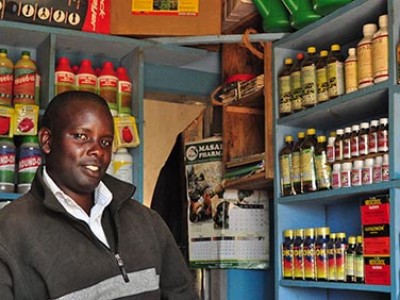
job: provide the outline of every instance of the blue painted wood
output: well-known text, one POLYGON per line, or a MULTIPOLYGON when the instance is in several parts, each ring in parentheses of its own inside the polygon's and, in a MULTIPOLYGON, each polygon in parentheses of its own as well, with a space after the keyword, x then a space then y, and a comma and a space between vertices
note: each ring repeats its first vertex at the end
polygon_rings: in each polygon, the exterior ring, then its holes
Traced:
POLYGON ((231 269, 227 271, 227 278, 228 282, 227 289, 227 300, 240 300, 247 299, 258 300, 273 299, 273 291, 274 287, 273 282, 273 273, 263 270, 249 270, 231 269))

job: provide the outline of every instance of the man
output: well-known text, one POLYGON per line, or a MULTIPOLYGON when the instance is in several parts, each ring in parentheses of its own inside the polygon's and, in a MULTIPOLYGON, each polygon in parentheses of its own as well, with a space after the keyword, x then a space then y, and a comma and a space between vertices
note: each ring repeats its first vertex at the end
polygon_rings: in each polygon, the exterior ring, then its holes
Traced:
POLYGON ((113 138, 113 120, 106 103, 100 96, 86 92, 66 92, 57 96, 50 102, 44 115, 39 135, 39 142, 45 157, 46 164, 38 170, 29 192, 0 211, 0 299, 30 299, 34 300, 57 299, 63 300, 74 299, 94 300, 103 299, 197 299, 188 270, 171 234, 159 215, 132 199, 135 187, 105 174, 111 158, 113 138))

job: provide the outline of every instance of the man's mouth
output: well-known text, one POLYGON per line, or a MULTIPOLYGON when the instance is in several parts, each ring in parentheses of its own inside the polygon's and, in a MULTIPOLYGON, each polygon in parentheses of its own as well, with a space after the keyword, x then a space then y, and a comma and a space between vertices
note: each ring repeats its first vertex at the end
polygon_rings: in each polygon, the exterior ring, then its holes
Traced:
POLYGON ((86 165, 85 168, 93 172, 98 172, 100 168, 98 166, 94 165, 86 165))

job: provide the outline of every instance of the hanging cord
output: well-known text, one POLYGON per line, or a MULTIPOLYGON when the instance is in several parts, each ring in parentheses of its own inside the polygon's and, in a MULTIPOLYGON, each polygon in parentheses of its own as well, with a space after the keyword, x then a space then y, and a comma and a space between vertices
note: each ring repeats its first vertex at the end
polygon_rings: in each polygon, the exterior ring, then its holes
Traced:
MULTIPOLYGON (((256 30, 252 28, 247 28, 242 36, 242 43, 241 45, 246 48, 254 55, 261 60, 265 59, 264 58, 264 53, 256 48, 250 41, 250 34, 256 34, 257 32, 256 30)), ((262 48, 264 47, 262 43, 260 41, 259 45, 260 44, 262 48)))

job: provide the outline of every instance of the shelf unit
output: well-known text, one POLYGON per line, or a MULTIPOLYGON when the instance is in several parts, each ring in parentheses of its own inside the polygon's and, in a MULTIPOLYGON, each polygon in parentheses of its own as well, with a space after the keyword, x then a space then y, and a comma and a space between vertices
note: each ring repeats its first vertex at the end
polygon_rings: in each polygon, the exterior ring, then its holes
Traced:
POLYGON ((400 194, 400 161, 398 156, 400 143, 399 132, 400 90, 396 82, 397 75, 396 64, 396 45, 399 41, 400 13, 400 1, 353 0, 354 1, 310 25, 281 39, 274 43, 274 75, 275 80, 274 99, 274 133, 276 149, 274 153, 276 178, 280 178, 279 161, 279 150, 284 146, 284 136, 290 134, 294 136, 299 132, 311 127, 316 128, 318 134, 328 135, 334 129, 385 116, 389 117, 389 139, 390 181, 363 186, 337 189, 284 197, 280 193, 280 180, 274 181, 275 195, 275 277, 277 284, 275 294, 276 299, 398 299, 400 291, 398 271, 400 264, 399 244, 400 228, 399 208, 400 194), (390 256, 391 286, 328 282, 282 280, 280 246, 283 240, 282 232, 287 229, 329 226, 333 232, 345 232, 349 235, 361 235, 360 201, 361 197, 383 194, 390 195, 390 256), (389 80, 340 97, 294 114, 280 118, 278 108, 277 79, 285 57, 295 57, 297 52, 306 52, 307 46, 316 46, 317 50, 328 49, 333 43, 341 43, 343 53, 347 53, 347 49, 355 46, 362 37, 362 25, 371 22, 378 24, 379 15, 389 14, 389 80))
MULTIPOLYGON (((142 144, 138 147, 131 149, 134 166, 133 176, 137 191, 134 198, 143 203, 143 128, 144 124, 143 115, 143 102, 145 93, 158 92, 168 89, 168 93, 179 93, 199 99, 206 99, 212 88, 217 84, 218 74, 211 73, 204 70, 196 70, 186 67, 189 63, 202 62, 212 53, 204 50, 173 45, 165 45, 149 40, 144 40, 83 32, 72 30, 8 21, 0 21, 0 47, 8 50, 8 55, 14 62, 18 60, 22 50, 29 50, 32 58, 36 61, 42 78, 41 91, 41 113, 54 95, 54 76, 56 61, 61 56, 67 56, 73 65, 79 64, 82 59, 90 59, 94 67, 100 67, 102 63, 107 60, 112 62, 115 66, 122 66, 127 68, 133 85, 133 96, 132 112, 136 118, 140 139, 142 144), (194 75, 202 85, 193 84, 194 75)), ((0 193, 0 201, 11 200, 18 198, 19 194, 0 193)))

